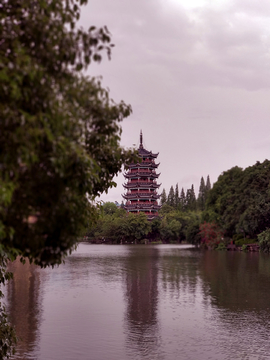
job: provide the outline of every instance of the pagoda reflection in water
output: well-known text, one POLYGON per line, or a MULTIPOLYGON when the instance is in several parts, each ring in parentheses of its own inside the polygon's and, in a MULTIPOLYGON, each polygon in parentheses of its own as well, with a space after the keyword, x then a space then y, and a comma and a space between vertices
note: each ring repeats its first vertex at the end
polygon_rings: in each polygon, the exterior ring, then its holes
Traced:
POLYGON ((157 348, 159 341, 159 333, 157 316, 158 296, 158 271, 157 267, 158 259, 158 249, 151 247, 152 248, 131 247, 130 254, 127 260, 128 261, 127 268, 130 270, 125 274, 126 288, 126 308, 127 306, 125 321, 127 350, 136 348, 141 357, 151 354, 157 348))

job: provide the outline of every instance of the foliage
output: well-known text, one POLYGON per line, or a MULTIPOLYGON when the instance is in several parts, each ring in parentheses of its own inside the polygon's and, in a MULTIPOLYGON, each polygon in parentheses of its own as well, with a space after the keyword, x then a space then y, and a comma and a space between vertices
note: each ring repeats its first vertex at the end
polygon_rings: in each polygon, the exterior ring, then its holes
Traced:
POLYGON ((139 242, 146 238, 152 243, 157 241, 176 242, 187 241, 192 244, 199 244, 200 240, 199 231, 199 227, 201 220, 200 212, 182 212, 178 211, 166 204, 161 208, 168 211, 163 212, 161 217, 157 217, 149 221, 144 213, 135 214, 127 213, 122 208, 117 208, 115 212, 104 212, 104 207, 109 209, 112 203, 105 203, 100 210, 100 215, 96 224, 92 226, 88 234, 91 241, 121 243, 139 242))
POLYGON ((256 239, 251 239, 248 238, 244 239, 240 239, 235 241, 235 245, 237 246, 241 246, 255 243, 256 241, 256 239))
POLYGON ((242 247, 242 251, 247 251, 247 244, 243 244, 242 247))
POLYGON ((168 241, 175 240, 179 241, 180 239, 181 234, 180 231, 182 227, 182 226, 181 222, 176 219, 170 218, 172 219, 168 219, 168 217, 167 217, 162 220, 160 233, 162 238, 163 239, 168 241))
MULTIPOLYGON (((92 61, 102 61, 102 49, 109 57, 111 53, 111 37, 106 27, 99 29, 92 27, 87 31, 77 27, 76 23, 80 16, 80 5, 85 4, 87 0, 56 0, 48 1, 26 0, 2 1, 0 5, 0 83, 0 229, 0 243, 4 258, 9 259, 12 251, 43 267, 60 263, 64 257, 75 247, 81 231, 96 220, 97 208, 92 205, 94 198, 114 185, 113 178, 123 164, 134 159, 133 153, 120 147, 121 121, 130 114, 131 108, 122 102, 116 104, 110 99, 108 90, 102 88, 100 80, 85 76, 84 71, 92 61)), ((0 315, 2 355, 6 357, 12 352, 14 341, 14 333, 8 324, 3 306, 0 315)), ((6 263, 1 264, 2 273, 1 282, 5 280, 4 272, 6 263)))
POLYGON ((170 205, 166 203, 164 204, 163 205, 159 212, 160 215, 165 215, 163 214, 169 213, 173 211, 175 211, 174 207, 170 206, 170 205))
POLYGON ((217 245, 216 250, 222 251, 227 250, 227 247, 225 243, 223 242, 221 242, 217 245))
MULTIPOLYGON (((15 353, 15 347, 17 343, 17 338, 14 329, 9 322, 5 307, 3 305, 1 300, 4 295, 0 289, 0 359, 7 359, 15 353)), ((18 253, 15 249, 11 250, 8 254, 3 250, 2 246, 0 246, 0 283, 3 285, 13 277, 12 273, 7 271, 7 265, 8 261, 15 259, 18 253)))
POLYGON ((193 184, 192 183, 191 189, 188 189, 186 195, 185 200, 186 210, 188 210, 192 211, 196 210, 196 198, 193 184))
POLYGON ((200 218, 200 214, 195 212, 182 212, 174 210, 165 214, 162 218, 160 228, 160 235, 163 240, 167 242, 178 241, 176 242, 187 241, 193 244, 197 244, 200 242, 199 231, 200 218))
POLYGON ((206 200, 206 187, 205 182, 203 177, 201 177, 201 181, 200 184, 198 197, 197 202, 198 209, 202 211, 203 209, 204 211, 206 200))
POLYGON ((206 193, 206 200, 208 195, 208 194, 211 189, 211 184, 209 175, 208 174, 205 187, 206 193))
POLYGON ((111 202, 106 202, 102 205, 102 209, 104 213, 105 214, 109 214, 111 215, 116 213, 118 209, 117 205, 115 203, 111 202))
POLYGON ((223 238, 223 233, 219 226, 217 224, 213 223, 208 223, 204 222, 204 223, 200 225, 200 236, 203 244, 205 244, 208 248, 213 249, 215 249, 218 245, 218 244, 222 242, 223 238))
POLYGON ((172 207, 175 207, 175 195, 173 186, 171 186, 169 191, 167 200, 167 204, 172 207))
POLYGON ((180 203, 179 206, 179 210, 181 211, 185 211, 186 207, 186 198, 185 193, 183 188, 182 187, 181 191, 179 203, 180 203))
POLYGON ((78 5, 87 2, 82 0, 52 1, 17 0, 15 6, 14 2, 5 1, 1 3, 1 20, 0 77, 1 81, 0 96, 0 115, 2 120, 0 126, 0 241, 5 248, 15 247, 21 251, 22 255, 42 266, 57 264, 75 245, 82 228, 95 219, 95 207, 91 205, 91 201, 102 192, 114 185, 113 176, 120 170, 123 163, 131 161, 132 153, 121 148, 119 144, 121 130, 119 122, 130 114, 131 108, 123 103, 115 104, 109 97, 108 90, 103 89, 99 80, 86 77, 83 72, 92 61, 100 61, 102 48, 110 55, 112 45, 109 32, 106 28, 98 29, 91 27, 87 32, 74 26, 80 15, 80 9, 78 5))
POLYGON ((185 227, 185 240, 189 243, 195 245, 199 245, 201 241, 200 232, 201 217, 201 213, 199 212, 188 212, 185 216, 186 220, 185 227))
POLYGON ((179 195, 179 189, 178 182, 175 186, 175 190, 173 186, 171 186, 167 198, 166 196, 166 192, 164 188, 161 194, 161 200, 160 202, 162 206, 167 205, 176 210, 181 212, 185 211, 189 212, 190 211, 196 211, 197 209, 200 211, 204 210, 207 197, 211 187, 210 179, 208 174, 207 181, 206 185, 202 176, 201 181, 199 192, 198 199, 196 199, 196 195, 194 189, 194 185, 192 184, 191 188, 186 190, 186 195, 183 187, 179 195))
POLYGON ((268 227, 267 229, 258 235, 258 239, 261 252, 262 251, 268 253, 270 252, 270 230, 268 227))
POLYGON ((150 224, 151 228, 150 233, 149 232, 148 236, 151 241, 152 244, 154 239, 155 240, 160 239, 160 234, 161 218, 159 217, 157 217, 152 220, 151 220, 150 224))
POLYGON ((226 236, 232 237, 235 234, 243 233, 241 234, 253 238, 270 226, 270 161, 266 160, 262 163, 258 162, 254 165, 243 170, 237 166, 221 174, 211 190, 210 190, 206 204, 206 209, 203 216, 205 221, 211 222, 215 221, 221 226, 226 236))
POLYGON ((145 214, 141 212, 142 213, 136 214, 129 213, 127 217, 126 217, 125 238, 128 241, 135 241, 135 242, 139 241, 147 236, 150 231, 151 227, 149 223, 145 214))
MULTIPOLYGON (((114 213, 104 213, 101 209, 101 213, 99 219, 96 224, 92 227, 87 235, 92 240, 97 240, 101 242, 107 242, 109 241, 113 243, 128 242, 139 242, 146 237, 151 231, 151 224, 144 213, 134 214, 130 213, 126 213, 126 211, 121 208, 117 208, 114 213)), ((157 220, 152 224, 158 227, 159 225, 157 220)), ((104 207, 107 202, 102 206, 104 207)))
POLYGON ((175 208, 178 209, 179 209, 180 203, 180 198, 179 193, 178 182, 175 187, 174 196, 175 194, 175 199, 174 204, 175 202, 175 208))
POLYGON ((162 205, 165 204, 167 202, 167 198, 166 191, 164 188, 161 194, 160 201, 161 206, 162 205))

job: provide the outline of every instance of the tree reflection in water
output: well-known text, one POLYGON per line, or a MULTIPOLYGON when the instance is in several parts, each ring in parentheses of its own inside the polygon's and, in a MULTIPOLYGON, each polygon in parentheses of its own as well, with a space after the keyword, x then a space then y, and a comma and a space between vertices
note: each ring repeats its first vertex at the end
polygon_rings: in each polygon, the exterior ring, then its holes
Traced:
POLYGON ((42 301, 41 280, 43 274, 40 271, 39 267, 32 264, 31 265, 27 259, 24 265, 18 259, 9 265, 9 271, 13 272, 13 280, 9 282, 6 287, 6 298, 8 306, 7 307, 9 314, 11 323, 15 326, 16 331, 19 341, 14 359, 28 359, 32 358, 30 354, 33 353, 34 349, 38 344, 42 310, 42 301))
POLYGON ((211 358, 216 360, 235 359, 267 359, 270 352, 270 345, 268 338, 270 327, 270 257, 264 254, 252 253, 235 253, 211 251, 202 252, 183 245, 142 245, 116 246, 80 244, 78 251, 66 260, 66 264, 54 269, 40 269, 28 263, 24 266, 18 262, 12 264, 10 270, 14 271, 14 281, 10 282, 5 291, 12 323, 16 326, 17 333, 22 339, 16 358, 21 359, 88 360, 90 352, 93 359, 104 360, 114 358, 121 359, 198 359, 203 360, 211 358))

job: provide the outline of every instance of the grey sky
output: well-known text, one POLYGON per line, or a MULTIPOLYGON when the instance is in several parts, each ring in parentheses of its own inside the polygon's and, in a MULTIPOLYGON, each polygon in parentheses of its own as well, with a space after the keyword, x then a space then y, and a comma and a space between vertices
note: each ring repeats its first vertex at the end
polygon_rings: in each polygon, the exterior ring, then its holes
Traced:
MULTIPOLYGON (((161 191, 163 187, 168 191, 170 186, 177 183, 186 190, 193 184, 197 193, 201 176, 210 175, 211 183, 215 182, 221 173, 236 165, 244 168, 269 157, 270 149, 270 0, 211 0, 89 0, 88 6, 82 8, 81 24, 85 27, 92 25, 107 26, 111 33, 114 47, 111 62, 104 58, 100 65, 90 65, 89 75, 103 75, 103 86, 110 89, 111 97, 116 101, 123 100, 132 106, 133 114, 122 123, 123 132, 121 144, 127 148, 139 143, 139 131, 143 131, 145 148, 159 153, 161 191)), ((117 180, 119 186, 100 198, 106 201, 121 201, 122 185, 124 179, 121 174, 117 180)))

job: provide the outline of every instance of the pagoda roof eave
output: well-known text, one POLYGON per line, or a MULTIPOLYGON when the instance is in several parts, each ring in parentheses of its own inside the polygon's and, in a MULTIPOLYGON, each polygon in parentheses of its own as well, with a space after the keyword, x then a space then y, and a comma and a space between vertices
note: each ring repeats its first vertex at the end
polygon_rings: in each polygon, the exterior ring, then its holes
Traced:
POLYGON ((160 210, 161 206, 159 205, 144 206, 140 205, 124 205, 124 209, 127 210, 131 210, 144 211, 148 209, 151 210, 158 210, 156 211, 160 210))
POLYGON ((127 189, 134 188, 159 188, 161 184, 150 184, 152 185, 148 184, 137 183, 133 184, 123 184, 123 187, 127 189))
POLYGON ((159 199, 161 195, 155 194, 150 195, 146 196, 148 195, 134 194, 125 194, 121 196, 125 199, 148 199, 155 200, 159 199))
POLYGON ((159 174, 148 173, 150 174, 144 173, 136 173, 130 174, 132 173, 128 174, 130 173, 125 173, 123 174, 125 178, 130 178, 134 177, 135 178, 140 177, 157 178, 160 176, 160 172, 159 174))
POLYGON ((157 163, 157 164, 153 161, 143 161, 145 162, 141 161, 143 162, 131 163, 126 166, 128 167, 132 167, 137 166, 135 167, 142 166, 148 167, 153 166, 155 167, 160 165, 160 163, 157 163))
POLYGON ((152 153, 152 152, 147 150, 142 147, 141 146, 138 150, 139 156, 145 157, 158 158, 156 157, 160 154, 158 153, 152 153))

